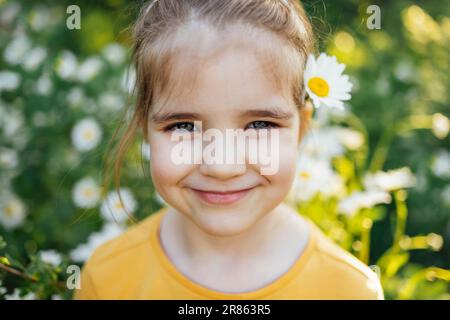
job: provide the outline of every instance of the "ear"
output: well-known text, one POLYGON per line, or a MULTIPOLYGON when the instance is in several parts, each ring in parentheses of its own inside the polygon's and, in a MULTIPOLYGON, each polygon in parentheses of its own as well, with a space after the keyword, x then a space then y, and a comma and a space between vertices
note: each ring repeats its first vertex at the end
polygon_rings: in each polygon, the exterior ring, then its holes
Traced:
POLYGON ((310 100, 306 100, 304 105, 303 106, 300 110, 300 128, 299 132, 298 143, 300 144, 303 138, 308 130, 309 129, 314 110, 312 103, 310 100))

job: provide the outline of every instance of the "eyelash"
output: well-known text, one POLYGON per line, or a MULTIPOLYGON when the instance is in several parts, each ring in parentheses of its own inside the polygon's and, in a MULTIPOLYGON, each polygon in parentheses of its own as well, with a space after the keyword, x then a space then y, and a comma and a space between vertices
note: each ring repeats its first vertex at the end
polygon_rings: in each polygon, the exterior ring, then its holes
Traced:
MULTIPOLYGON (((187 124, 192 126, 193 128, 194 124, 191 122, 179 122, 170 125, 164 128, 164 131, 173 131, 178 129, 179 130, 186 130, 190 132, 193 131, 183 128, 178 128, 176 127, 182 125, 186 125, 187 124)), ((259 121, 254 121, 250 123, 250 124, 246 126, 246 130, 250 125, 257 123, 262 124, 260 123, 264 123, 267 127, 261 128, 252 128, 256 130, 261 129, 279 128, 279 125, 275 123, 270 121, 266 121, 258 120, 259 121)))

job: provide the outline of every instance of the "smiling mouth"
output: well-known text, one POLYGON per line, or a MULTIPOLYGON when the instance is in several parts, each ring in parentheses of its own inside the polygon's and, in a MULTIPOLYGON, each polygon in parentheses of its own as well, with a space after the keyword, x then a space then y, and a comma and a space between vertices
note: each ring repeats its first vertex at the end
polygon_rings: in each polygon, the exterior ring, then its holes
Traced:
POLYGON ((209 204, 231 204, 237 202, 246 196, 249 192, 256 187, 249 187, 251 188, 223 192, 215 191, 209 191, 194 189, 192 189, 197 195, 201 200, 209 204))

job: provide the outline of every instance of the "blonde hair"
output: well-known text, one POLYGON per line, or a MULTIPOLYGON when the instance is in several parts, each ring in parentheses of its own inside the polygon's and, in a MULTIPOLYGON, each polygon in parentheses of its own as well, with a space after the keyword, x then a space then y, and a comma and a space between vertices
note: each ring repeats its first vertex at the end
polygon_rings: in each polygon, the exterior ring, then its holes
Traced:
MULTIPOLYGON (((133 29, 134 44, 133 49, 133 60, 136 73, 136 81, 134 91, 136 95, 135 107, 128 125, 120 140, 115 147, 115 157, 112 162, 106 155, 105 173, 113 172, 116 189, 120 188, 120 180, 123 157, 140 129, 147 140, 148 127, 147 123, 151 107, 158 92, 175 92, 172 87, 176 81, 172 79, 173 69, 178 67, 174 60, 179 56, 188 54, 186 50, 182 51, 178 44, 187 38, 182 35, 183 29, 191 23, 202 23, 212 30, 224 31, 238 25, 246 27, 249 43, 252 39, 271 40, 261 44, 265 47, 276 44, 275 50, 270 50, 272 61, 275 58, 277 64, 283 66, 288 80, 295 104, 306 114, 310 113, 305 106, 303 84, 303 69, 308 54, 314 51, 314 38, 311 25, 300 2, 296 0, 158 0, 148 2, 141 10, 133 29)), ((308 127, 310 116, 301 117, 300 138, 302 138, 308 127)), ((110 144, 110 150, 123 125, 121 121, 114 134, 110 144)), ((275 79, 279 84, 282 79, 275 79)), ((243 33, 238 33, 241 38, 243 33)))

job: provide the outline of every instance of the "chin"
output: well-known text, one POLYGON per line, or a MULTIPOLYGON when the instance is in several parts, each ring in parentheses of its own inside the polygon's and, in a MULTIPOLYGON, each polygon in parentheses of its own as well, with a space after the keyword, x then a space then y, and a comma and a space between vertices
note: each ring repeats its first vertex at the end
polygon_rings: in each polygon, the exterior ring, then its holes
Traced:
POLYGON ((210 210, 203 210, 198 214, 193 213, 193 222, 206 233, 212 236, 234 236, 242 233, 253 226, 261 218, 255 214, 255 210, 252 211, 252 215, 250 217, 240 210, 233 212, 219 212, 213 209, 214 212, 207 212, 210 210))

